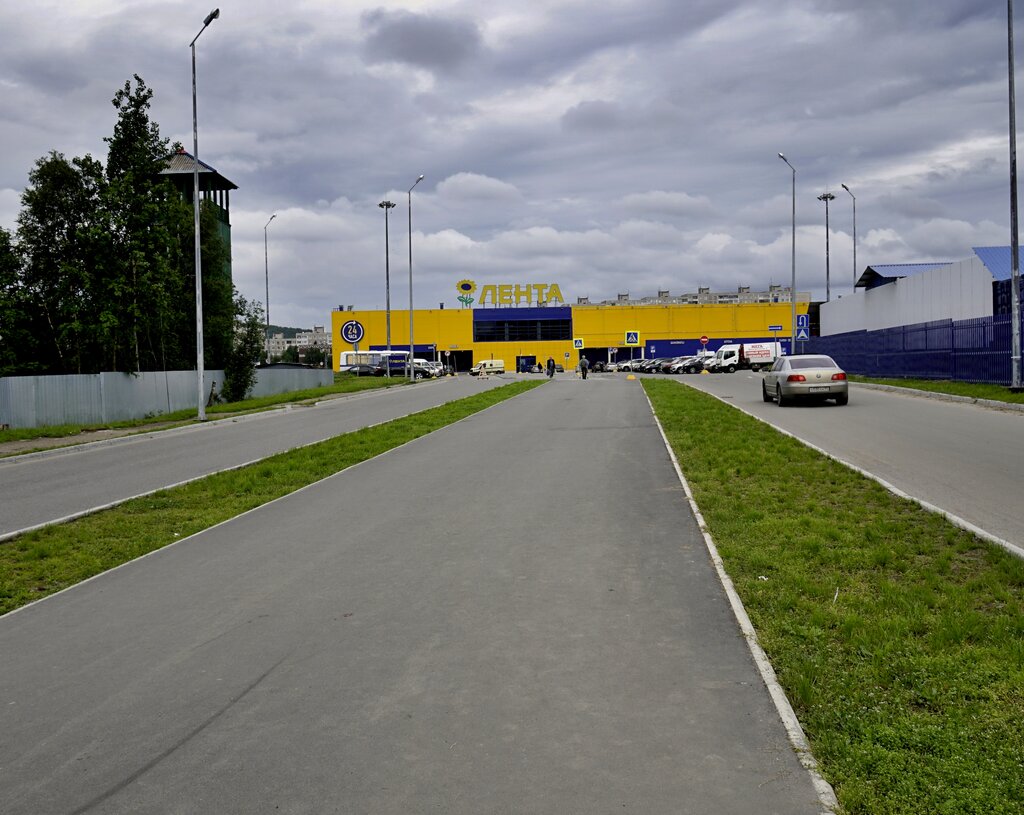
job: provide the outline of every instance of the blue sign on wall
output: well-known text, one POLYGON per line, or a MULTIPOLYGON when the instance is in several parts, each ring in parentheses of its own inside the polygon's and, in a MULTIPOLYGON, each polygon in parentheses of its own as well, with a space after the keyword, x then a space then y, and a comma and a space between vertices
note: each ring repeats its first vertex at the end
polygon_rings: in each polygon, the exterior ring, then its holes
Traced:
POLYGON ((362 340, 365 333, 364 328, 361 323, 355 320, 349 320, 342 325, 340 333, 343 340, 354 345, 362 340))

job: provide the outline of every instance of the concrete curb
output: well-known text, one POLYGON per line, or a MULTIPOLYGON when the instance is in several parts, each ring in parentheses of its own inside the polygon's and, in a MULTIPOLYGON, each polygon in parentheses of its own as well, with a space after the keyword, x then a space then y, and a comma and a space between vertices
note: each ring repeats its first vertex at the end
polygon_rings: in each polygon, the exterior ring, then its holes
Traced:
POLYGON ((1017 404, 998 401, 923 390, 883 384, 851 381, 852 385, 864 388, 892 392, 914 397, 937 399, 943 401, 973 404, 991 409, 1024 413, 1024 404, 1017 404))
POLYGON ((758 641, 756 632, 720 556, 688 483, 650 400, 644 390, 652 414, 672 463, 699 527, 718 577, 725 591, 735 617, 757 667, 784 726, 791 744, 801 764, 808 772, 822 807, 822 815, 835 815, 839 810, 839 804, 832 787, 819 772, 817 762, 813 756, 801 725, 778 680, 770 661, 758 641))
MULTIPOLYGON (((776 426, 730 401, 709 392, 694 388, 699 392, 714 398, 754 419, 767 425, 776 431, 795 440, 818 453, 877 483, 896 496, 912 501, 928 511, 938 514, 956 526, 967 531, 988 542, 997 545, 1016 557, 1024 559, 1024 550, 1018 545, 994 535, 964 519, 913 495, 907 493, 894 485, 870 472, 827 451, 787 430, 776 426)), ((905 392, 911 390, 887 386, 875 386, 895 391, 905 392)), ((961 397, 953 401, 979 402, 988 400, 977 400, 961 397)), ((852 383, 862 386, 866 383, 852 383)))

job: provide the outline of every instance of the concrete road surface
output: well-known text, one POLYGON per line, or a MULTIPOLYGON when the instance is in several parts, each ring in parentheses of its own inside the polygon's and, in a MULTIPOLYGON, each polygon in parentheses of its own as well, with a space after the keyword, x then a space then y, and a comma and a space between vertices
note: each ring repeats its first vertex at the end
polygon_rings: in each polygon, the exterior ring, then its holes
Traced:
POLYGON ((784 408, 761 401, 761 374, 739 372, 732 374, 684 376, 681 381, 715 395, 884 480, 908 494, 951 513, 1024 554, 1024 512, 1021 508, 1020 492, 1024 477, 1024 413, 871 389, 852 384, 849 406, 837 407, 833 403, 802 405, 784 408))
POLYGON ((481 380, 468 375, 382 391, 372 391, 325 401, 314 407, 298 407, 166 431, 138 435, 95 444, 65 448, 38 455, 0 459, 0 537, 76 515, 126 499, 358 429, 429 408, 508 382, 513 378, 492 377, 481 380))
POLYGON ((724 595, 637 381, 564 378, 0 620, 0 810, 7 815, 47 813, 579 813, 808 814, 822 811, 809 777, 797 761, 724 595))

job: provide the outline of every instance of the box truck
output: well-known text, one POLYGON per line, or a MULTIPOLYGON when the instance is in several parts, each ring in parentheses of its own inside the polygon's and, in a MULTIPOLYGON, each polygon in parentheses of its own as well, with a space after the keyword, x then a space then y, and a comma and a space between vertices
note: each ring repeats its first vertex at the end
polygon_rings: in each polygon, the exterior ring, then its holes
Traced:
POLYGON ((713 366, 709 366, 709 370, 716 372, 733 372, 741 368, 748 368, 755 372, 771 367, 777 358, 782 355, 781 343, 775 342, 761 342, 759 343, 729 344, 721 346, 716 353, 713 366))

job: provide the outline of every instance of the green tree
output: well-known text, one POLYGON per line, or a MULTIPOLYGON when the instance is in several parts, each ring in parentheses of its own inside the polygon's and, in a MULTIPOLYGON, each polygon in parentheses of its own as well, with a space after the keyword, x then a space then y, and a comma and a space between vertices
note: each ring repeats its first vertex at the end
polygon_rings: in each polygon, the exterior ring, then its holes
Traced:
POLYGON ((299 363, 299 355, 297 347, 293 346, 289 346, 285 348, 280 357, 280 361, 283 363, 299 363))
POLYGON ((110 252, 104 238, 108 230, 101 202, 105 184, 101 164, 89 156, 68 161, 61 153, 53 152, 38 160, 29 175, 29 185, 22 194, 22 209, 18 217, 18 242, 23 258, 20 281, 22 314, 35 324, 38 344, 34 367, 49 373, 84 373, 93 370, 91 357, 100 345, 96 280, 104 275, 110 252))
POLYGON ((174 263, 176 233, 181 216, 180 195, 160 173, 171 151, 169 140, 160 136, 158 125, 150 119, 149 112, 153 92, 138 75, 134 75, 135 87, 127 80, 111 101, 119 113, 112 136, 105 138, 108 148, 104 204, 109 215, 114 263, 104 281, 104 307, 102 315, 108 346, 108 368, 136 371, 180 366, 180 343, 169 339, 184 320, 187 308, 182 301, 187 286, 182 263, 174 263))
POLYGON ((306 352, 304 360, 305 364, 312 366, 323 366, 326 360, 326 354, 324 350, 318 346, 311 346, 306 352))
POLYGON ((0 376, 14 373, 23 372, 21 360, 30 359, 34 356, 35 335, 28 320, 28 312, 25 293, 21 278, 21 260, 10 231, 0 228, 0 376))
POLYGON ((227 402, 243 401, 249 395, 256 380, 256 369, 263 355, 264 328, 262 306, 255 302, 251 302, 236 293, 234 300, 234 309, 237 322, 231 350, 224 365, 225 382, 222 394, 227 402))

